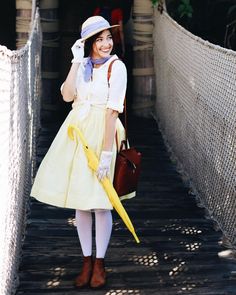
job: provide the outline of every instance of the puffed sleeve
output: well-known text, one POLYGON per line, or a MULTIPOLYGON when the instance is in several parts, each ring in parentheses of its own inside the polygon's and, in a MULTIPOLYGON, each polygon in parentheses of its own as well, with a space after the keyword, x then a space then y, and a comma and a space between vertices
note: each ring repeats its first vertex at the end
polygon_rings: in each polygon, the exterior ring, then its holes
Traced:
POLYGON ((113 63, 109 83, 110 86, 109 89, 108 101, 106 107, 117 111, 120 113, 123 113, 125 94, 126 94, 127 80, 127 72, 125 64, 122 61, 118 60, 113 63))

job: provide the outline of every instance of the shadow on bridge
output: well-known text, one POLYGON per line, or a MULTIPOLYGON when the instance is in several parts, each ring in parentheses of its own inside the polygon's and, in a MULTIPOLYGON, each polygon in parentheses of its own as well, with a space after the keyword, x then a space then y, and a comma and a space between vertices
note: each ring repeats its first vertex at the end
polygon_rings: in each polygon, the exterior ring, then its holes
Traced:
MULTIPOLYGON (((50 206, 32 200, 31 211, 28 221, 26 238, 24 243, 22 260, 20 268, 20 284, 16 294, 33 295, 38 294, 51 295, 94 294, 119 295, 123 294, 144 295, 156 294, 165 295, 187 294, 216 295, 236 294, 236 266, 233 260, 219 257, 219 253, 224 250, 221 239, 221 233, 214 230, 213 222, 204 216, 204 209, 197 206, 194 196, 190 194, 188 188, 184 186, 180 176, 176 171, 175 165, 170 159, 155 121, 148 119, 133 118, 129 120, 131 144, 136 145, 143 155, 142 173, 137 198, 125 202, 126 208, 134 223, 137 233, 141 240, 141 244, 137 245, 119 218, 114 211, 114 224, 113 233, 106 259, 107 263, 108 281, 107 285, 104 289, 92 292, 89 288, 77 291, 73 286, 73 281, 81 267, 81 252, 79 242, 74 224, 74 211, 50 206)), ((38 161, 40 162, 47 150, 58 128, 53 125, 42 128, 38 143, 38 161)))

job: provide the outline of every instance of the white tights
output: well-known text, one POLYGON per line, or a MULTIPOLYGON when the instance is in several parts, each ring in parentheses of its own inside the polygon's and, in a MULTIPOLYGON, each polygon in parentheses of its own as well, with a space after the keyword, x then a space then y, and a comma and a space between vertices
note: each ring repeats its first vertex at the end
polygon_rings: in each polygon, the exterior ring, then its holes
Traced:
MULTIPOLYGON (((94 210, 95 214, 95 230, 96 252, 96 258, 104 258, 106 253, 110 238, 112 229, 112 215, 110 210, 94 210)), ((84 256, 92 256, 92 213, 89 211, 76 210, 76 215, 75 215, 78 234, 82 250, 84 256)))

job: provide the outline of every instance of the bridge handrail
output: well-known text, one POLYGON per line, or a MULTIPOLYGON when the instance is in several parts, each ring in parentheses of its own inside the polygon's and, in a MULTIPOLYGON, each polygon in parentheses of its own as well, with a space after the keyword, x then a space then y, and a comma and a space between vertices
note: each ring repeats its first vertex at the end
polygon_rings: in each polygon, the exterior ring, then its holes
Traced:
POLYGON ((155 46, 154 51, 157 92, 156 111, 163 135, 173 157, 177 161, 179 169, 203 206, 207 209, 209 216, 215 220, 222 231, 229 246, 235 248, 236 244, 236 188, 235 184, 236 178, 236 58, 236 52, 213 44, 190 33, 171 18, 165 10, 161 15, 156 9, 154 20, 155 24, 154 39, 155 46))
POLYGON ((17 284, 17 272, 20 256, 23 235, 26 222, 27 201, 31 185, 36 163, 36 138, 39 126, 40 94, 40 81, 41 45, 42 41, 39 12, 37 8, 35 13, 29 38, 25 46, 18 50, 11 51, 4 46, 0 46, 0 194, 1 198, 0 227, 0 294, 13 294, 17 284))

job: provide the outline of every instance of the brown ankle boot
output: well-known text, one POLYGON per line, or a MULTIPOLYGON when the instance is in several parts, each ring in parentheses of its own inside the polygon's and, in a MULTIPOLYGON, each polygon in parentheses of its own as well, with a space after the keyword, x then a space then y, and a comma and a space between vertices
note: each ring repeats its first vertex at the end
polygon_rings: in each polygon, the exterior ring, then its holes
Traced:
POLYGON ((96 258, 94 264, 93 268, 92 277, 90 283, 90 287, 93 288, 100 288, 104 286, 106 282, 106 274, 104 264, 104 259, 102 258, 96 258))
POLYGON ((80 288, 84 287, 88 285, 92 274, 92 256, 89 256, 85 257, 84 255, 83 260, 83 264, 81 273, 76 277, 75 282, 75 286, 79 288, 80 288))

